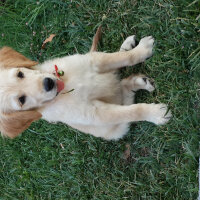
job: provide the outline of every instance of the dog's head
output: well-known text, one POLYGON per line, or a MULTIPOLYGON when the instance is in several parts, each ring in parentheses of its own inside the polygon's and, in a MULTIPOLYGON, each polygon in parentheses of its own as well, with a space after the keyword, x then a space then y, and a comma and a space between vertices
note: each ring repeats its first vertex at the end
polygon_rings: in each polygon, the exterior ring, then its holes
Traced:
POLYGON ((32 122, 41 118, 41 114, 35 109, 42 106, 45 102, 50 101, 55 98, 58 92, 59 87, 57 83, 57 78, 53 74, 45 73, 32 69, 32 67, 38 63, 30 60, 19 53, 8 47, 5 47, 0 50, 0 130, 2 134, 11 138, 15 137, 29 127, 32 122))

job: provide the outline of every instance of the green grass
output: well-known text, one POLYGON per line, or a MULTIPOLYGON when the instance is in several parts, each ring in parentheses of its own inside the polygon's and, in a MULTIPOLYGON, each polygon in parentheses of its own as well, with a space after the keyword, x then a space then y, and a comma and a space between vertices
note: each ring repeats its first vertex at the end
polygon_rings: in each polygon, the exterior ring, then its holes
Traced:
POLYGON ((173 119, 166 125, 158 127, 146 122, 142 122, 132 125, 129 133, 122 140, 115 142, 109 142, 80 133, 62 124, 53 125, 41 120, 32 124, 30 128, 18 138, 13 140, 0 138, 0 200, 29 199, 65 199, 119 200, 123 199, 140 200, 146 199, 151 200, 193 200, 197 198, 198 190, 198 164, 200 129, 200 99, 199 95, 200 79, 199 11, 200 3, 195 0, 151 0, 147 1, 127 0, 40 0, 6 0, 5 3, 0 3, 0 46, 10 46, 32 59, 43 61, 49 58, 77 53, 85 53, 89 50, 94 33, 99 25, 103 25, 103 36, 100 50, 110 52, 118 50, 123 40, 129 35, 136 34, 138 39, 147 35, 152 35, 156 38, 155 52, 153 57, 143 64, 121 70, 121 77, 127 76, 134 72, 142 72, 155 79, 157 89, 155 93, 140 92, 137 97, 137 102, 161 102, 169 104, 173 114, 173 119), (57 35, 45 50, 41 50, 42 43, 52 32, 57 35), (131 156, 127 161, 122 158, 126 143, 131 145, 131 156))

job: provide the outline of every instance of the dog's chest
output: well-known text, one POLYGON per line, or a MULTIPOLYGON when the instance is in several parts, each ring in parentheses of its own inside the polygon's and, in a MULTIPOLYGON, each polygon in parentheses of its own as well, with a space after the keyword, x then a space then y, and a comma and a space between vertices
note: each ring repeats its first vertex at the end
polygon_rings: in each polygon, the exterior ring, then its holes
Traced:
POLYGON ((108 96, 113 96, 113 95, 119 88, 119 82, 115 74, 111 73, 99 73, 95 71, 94 66, 91 65, 90 57, 87 55, 75 55, 71 56, 68 56, 63 58, 59 58, 52 60, 46 62, 41 65, 40 68, 41 71, 53 73, 54 70, 54 66, 57 65, 59 70, 60 70, 64 71, 64 75, 65 76, 61 77, 65 83, 65 92, 72 90, 74 91, 70 94, 72 94, 81 100, 82 99, 86 100, 87 99, 91 99, 108 96))
POLYGON ((119 82, 115 75, 112 73, 108 73, 100 74, 94 71, 93 71, 86 69, 76 74, 73 76, 69 77, 67 81, 66 82, 66 86, 67 90, 69 90, 73 89, 72 96, 74 93, 74 98, 75 96, 81 100, 88 100, 95 99, 108 96, 113 96, 119 88, 119 82))

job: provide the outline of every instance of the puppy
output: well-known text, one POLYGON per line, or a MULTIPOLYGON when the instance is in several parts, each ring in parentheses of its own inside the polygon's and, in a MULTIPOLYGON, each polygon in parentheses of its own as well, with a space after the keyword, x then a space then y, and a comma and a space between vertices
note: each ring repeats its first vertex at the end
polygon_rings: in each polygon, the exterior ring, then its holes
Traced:
POLYGON ((95 52, 96 47, 92 46, 92 51, 84 55, 77 54, 49 60, 41 64, 30 60, 19 53, 8 47, 4 47, 0 51, 0 130, 3 135, 11 138, 15 137, 29 127, 32 122, 41 118, 51 123, 60 122, 67 124, 72 127, 86 133, 109 140, 116 140, 123 137, 128 130, 130 122, 147 121, 159 125, 165 124, 171 118, 171 112, 167 112, 167 106, 164 104, 144 104, 146 103, 133 104, 135 94, 138 90, 143 89, 152 92, 154 88, 149 78, 143 75, 133 75, 120 81, 117 76, 116 71, 120 68, 126 66, 131 66, 143 62, 148 58, 152 56, 152 51, 154 40, 151 36, 142 38, 135 48, 135 36, 130 36, 124 42, 121 47, 119 52, 111 53, 95 52), (57 69, 65 75, 59 77, 57 69))

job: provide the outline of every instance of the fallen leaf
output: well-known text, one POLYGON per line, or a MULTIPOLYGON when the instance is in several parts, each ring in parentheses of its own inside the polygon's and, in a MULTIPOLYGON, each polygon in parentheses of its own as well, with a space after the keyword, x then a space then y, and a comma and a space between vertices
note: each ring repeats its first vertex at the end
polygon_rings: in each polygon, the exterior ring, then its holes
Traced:
POLYGON ((128 160, 129 159, 131 154, 130 149, 130 144, 127 144, 125 145, 126 149, 123 154, 123 159, 128 160))
POLYGON ((46 43, 53 41, 52 40, 56 35, 57 34, 52 34, 43 42, 42 46, 42 50, 43 48, 44 50, 46 43))

